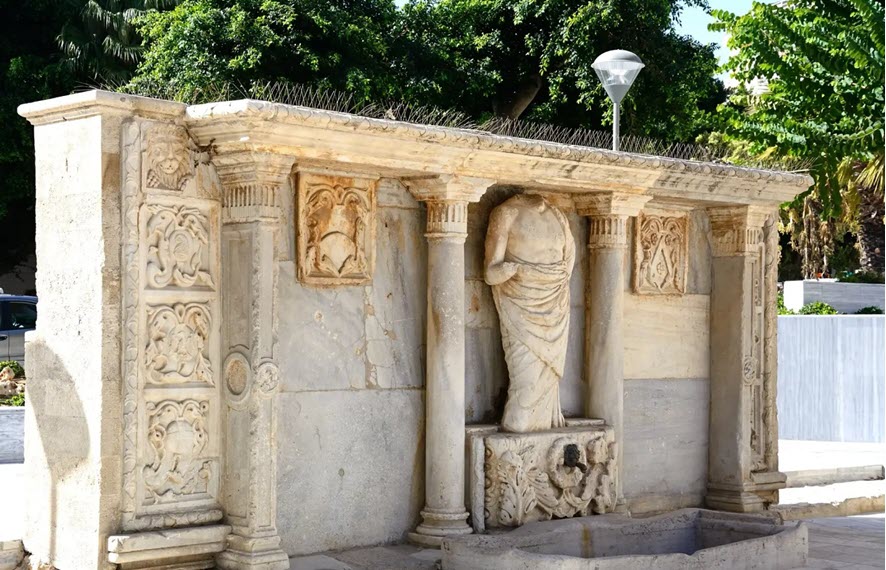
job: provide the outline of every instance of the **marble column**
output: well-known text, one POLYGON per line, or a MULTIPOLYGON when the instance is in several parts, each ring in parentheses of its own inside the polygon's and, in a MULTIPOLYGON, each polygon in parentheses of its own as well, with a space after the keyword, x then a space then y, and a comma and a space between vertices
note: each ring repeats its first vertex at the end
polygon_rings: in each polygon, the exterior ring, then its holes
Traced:
POLYGON ((290 192, 289 177, 293 163, 291 158, 269 153, 225 152, 214 158, 223 185, 222 276, 223 321, 222 328, 222 349, 225 356, 222 388, 226 405, 225 429, 226 443, 223 500, 227 521, 232 528, 227 547, 217 558, 217 567, 227 569, 260 568, 264 570, 282 570, 289 567, 288 555, 281 549, 276 524, 276 424, 279 375, 277 360, 277 303, 278 245, 285 193, 290 192))
POLYGON ((777 255, 772 249, 777 248, 772 210, 744 206, 709 208, 712 243, 712 276, 710 342, 711 346, 711 387, 708 486, 706 502, 710 508, 741 512, 759 511, 778 501, 778 489, 784 487, 785 476, 777 471, 777 461, 772 458, 772 440, 777 437, 775 421, 775 325, 775 271, 777 255))
MULTIPOLYGON (((586 363, 585 374, 587 381, 585 412, 587 417, 603 419, 612 427, 618 447, 617 467, 620 473, 623 462, 624 434, 623 429, 624 401, 624 345, 623 312, 625 288, 625 263, 629 241, 627 231, 628 217, 635 217, 650 198, 641 194, 615 193, 607 192, 576 197, 576 208, 580 215, 588 217, 589 235, 589 261, 586 303, 586 363)), ((623 510, 622 482, 619 476, 617 483, 618 510, 623 510)))
POLYGON ((425 506, 421 513, 423 521, 410 536, 411 541, 424 545, 438 546, 445 537, 468 534, 473 531, 466 521, 468 514, 465 505, 465 324, 464 284, 465 266, 464 246, 467 235, 467 203, 478 201, 492 181, 446 176, 404 180, 416 198, 427 203, 428 278, 426 383, 425 506))

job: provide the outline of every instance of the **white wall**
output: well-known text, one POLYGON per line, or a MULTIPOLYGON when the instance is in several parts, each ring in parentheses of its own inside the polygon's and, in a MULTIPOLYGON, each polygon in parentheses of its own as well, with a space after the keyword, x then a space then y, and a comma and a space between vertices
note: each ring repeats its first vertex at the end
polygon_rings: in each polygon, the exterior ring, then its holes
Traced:
POLYGON ((779 316, 778 321, 778 405, 779 437, 785 439, 875 442, 884 442, 884 396, 886 384, 886 367, 884 363, 884 326, 886 319, 881 315, 846 315, 842 316, 779 316))
POLYGON ((886 306, 886 284, 845 283, 832 280, 805 280, 803 281, 785 281, 784 286, 784 303, 787 308, 796 311, 806 304, 819 301, 827 303, 841 313, 851 314, 865 307, 876 306, 882 309, 886 306))

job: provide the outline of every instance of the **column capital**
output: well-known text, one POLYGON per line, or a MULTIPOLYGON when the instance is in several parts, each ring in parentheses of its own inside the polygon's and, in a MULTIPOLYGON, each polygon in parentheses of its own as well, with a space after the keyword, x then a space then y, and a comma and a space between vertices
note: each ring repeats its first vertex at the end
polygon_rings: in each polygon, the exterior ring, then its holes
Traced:
POLYGON ((727 206, 725 207, 715 207, 707 209, 711 227, 712 245, 712 254, 716 257, 722 257, 744 255, 758 252, 763 243, 763 227, 769 217, 773 214, 774 208, 767 208, 756 206, 727 206))
POLYGON ((426 236, 429 240, 436 239, 443 239, 464 241, 467 235, 467 203, 479 201, 483 194, 496 181, 488 179, 450 175, 402 179, 404 183, 417 200, 427 202, 427 231, 426 236))
POLYGON ((295 162, 294 157, 263 151, 233 151, 219 153, 213 157, 212 162, 215 166, 223 187, 223 220, 227 223, 245 222, 262 220, 275 222, 282 216, 282 188, 285 184, 295 162))
POLYGON ((402 181, 417 200, 427 202, 478 202, 487 189, 494 184, 496 180, 446 174, 424 177, 403 178, 402 181))
POLYGON ((600 193, 584 194, 575 197, 576 210, 580 215, 588 217, 620 217, 624 218, 637 216, 647 202, 652 199, 652 196, 637 193, 617 192, 598 192, 600 193))

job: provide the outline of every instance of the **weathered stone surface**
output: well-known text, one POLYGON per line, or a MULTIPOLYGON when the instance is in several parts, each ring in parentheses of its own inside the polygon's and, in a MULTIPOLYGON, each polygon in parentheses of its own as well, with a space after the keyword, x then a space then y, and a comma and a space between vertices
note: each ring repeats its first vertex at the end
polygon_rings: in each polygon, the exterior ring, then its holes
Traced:
POLYGON ((566 426, 560 405, 559 384, 563 376, 568 344, 570 307, 569 294, 570 278, 575 259, 575 244, 565 215, 542 196, 529 194, 511 198, 492 211, 487 232, 485 280, 492 288, 501 327, 503 345, 509 373, 509 389, 502 422, 503 429, 516 432, 538 431, 566 426))
POLYGON ((622 473, 625 497, 632 513, 652 512, 692 506, 701 506, 706 486, 708 447, 707 429, 708 419, 709 382, 705 379, 669 380, 642 379, 625 381, 625 446, 622 473))
POLYGON ((710 365, 709 331, 709 297, 704 295, 662 296, 654 297, 630 294, 625 296, 625 362, 624 374, 626 379, 657 378, 708 378, 710 365))
POLYGON ((284 550, 291 555, 312 553, 355 546, 398 541, 415 525, 424 497, 423 479, 424 455, 422 444, 424 427, 422 392, 417 390, 345 390, 280 394, 280 417, 278 449, 278 526, 284 550), (356 511, 371 515, 371 525, 365 517, 354 517, 356 511))
POLYGON ((170 569, 175 568, 192 570, 215 568, 215 554, 224 550, 226 537, 230 534, 231 527, 226 525, 213 525, 186 529, 172 529, 123 535, 115 535, 108 538, 108 561, 119 566, 121 570, 140 569, 170 569))
POLYGON ((634 294, 679 295, 685 293, 688 267, 688 220, 687 215, 653 211, 648 214, 642 213, 633 221, 634 232, 633 247, 634 251, 633 278, 633 290, 634 294))
MULTIPOLYGON (((107 536, 124 532, 184 532, 225 519, 232 527, 219 567, 281 569, 288 564, 276 531, 282 529, 286 551, 304 553, 400 539, 422 516, 413 538, 429 545, 471 531, 465 520, 464 418, 498 421, 507 374, 491 294, 483 279, 483 239, 491 210, 515 194, 542 193, 567 219, 578 263, 564 287, 569 293, 557 368, 562 412, 605 418, 616 434, 619 470, 627 465, 621 450, 651 446, 636 462, 634 505, 677 506, 697 488, 696 453, 707 445, 692 439, 691 468, 669 469, 689 435, 645 416, 638 434, 627 437, 625 403, 642 410, 666 400, 693 422, 692 435, 711 433, 708 486, 710 504, 747 511, 774 502, 784 477, 777 472, 774 406, 774 319, 762 307, 774 305, 773 210, 809 184, 808 177, 611 152, 455 129, 407 124, 256 101, 190 106, 95 91, 21 108, 36 126, 40 328, 28 338, 27 477, 31 485, 26 542, 35 562, 65 568, 108 568, 107 536), (631 279, 631 237, 646 203, 651 216, 665 204, 689 215, 685 283, 679 303, 625 299, 631 279), (676 388, 711 377, 711 425, 703 423, 704 390, 672 400, 668 392, 624 390, 625 377, 676 388), (667 483, 648 481, 642 474, 669 472, 667 483)), ((169 562, 176 569, 206 565, 203 558, 169 562)))
POLYGON ((417 211, 394 208, 379 208, 378 233, 377 273, 372 283, 364 286, 321 288, 302 286, 295 281, 292 264, 281 262, 279 282, 281 365, 284 391, 417 387, 423 386, 424 318, 426 267, 422 260, 422 217, 417 211), (305 359, 304 354, 312 354, 312 359, 305 359))
POLYGON ((0 540, 0 570, 17 570, 24 558, 24 550, 21 540, 0 540))
POLYGON ((617 456, 617 443, 613 441, 612 428, 600 427, 565 428, 524 434, 491 434, 483 437, 485 462, 483 467, 485 527, 520 526, 529 522, 584 515, 611 512, 616 504, 617 469, 615 464, 617 456))
POLYGON ((695 568, 730 570, 751 565, 762 570, 788 570, 806 565, 808 549, 808 529, 803 523, 786 525, 767 517, 739 515, 694 509, 686 509, 650 518, 634 519, 613 515, 531 523, 508 534, 474 536, 447 540, 443 547, 442 570, 561 570, 679 570, 695 568))
POLYGON ((320 286, 355 285, 371 281, 373 272, 375 256, 376 191, 377 179, 332 172, 300 170, 297 176, 297 186, 298 230, 297 234, 299 278, 302 282, 320 286))

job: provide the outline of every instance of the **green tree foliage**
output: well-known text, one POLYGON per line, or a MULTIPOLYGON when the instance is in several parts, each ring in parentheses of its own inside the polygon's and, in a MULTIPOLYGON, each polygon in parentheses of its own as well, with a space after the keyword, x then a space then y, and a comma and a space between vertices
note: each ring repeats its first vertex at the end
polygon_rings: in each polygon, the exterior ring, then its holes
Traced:
POLYGON ((289 81, 349 91, 362 99, 386 96, 388 92, 390 35, 395 26, 398 10, 391 0, 186 0, 169 12, 149 12, 140 20, 140 29, 145 38, 146 50, 134 84, 164 84, 185 94, 230 82, 246 85, 271 81, 289 81))
POLYGON ((25 5, 16 0, 0 0, 0 13, 4 14, 0 22, 0 114, 4 119, 0 125, 0 198, 0 221, 4 234, 0 251, 0 273, 6 273, 21 261, 28 258, 34 250, 34 169, 33 128, 15 112, 19 104, 69 93, 75 86, 74 76, 62 65, 55 36, 65 21, 75 13, 66 6, 50 0, 31 0, 25 5))
POLYGON ((809 276, 828 271, 827 257, 833 249, 832 236, 840 230, 834 221, 855 224, 863 267, 882 272, 884 103, 884 6, 882 0, 790 0, 777 4, 755 3, 748 14, 741 17, 721 10, 712 13, 719 20, 710 28, 729 33, 729 47, 735 50, 725 67, 742 84, 762 77, 769 83, 769 91, 757 97, 742 91, 720 110, 726 134, 734 140, 745 141, 750 154, 774 154, 808 160, 815 184, 787 209, 784 222, 793 232, 793 245, 804 255, 804 273, 809 276), (848 191, 850 203, 843 205, 848 191))
POLYGON ((619 2, 596 0, 465 0, 413 1, 398 9, 391 0, 295 0, 187 0, 168 13, 149 13, 140 22, 147 49, 134 84, 174 86, 186 94, 226 82, 248 84, 279 80, 347 90, 361 100, 394 98, 412 104, 454 108, 478 119, 495 114, 513 119, 522 116, 566 126, 600 127, 611 108, 590 64, 604 50, 628 46, 647 62, 624 107, 625 132, 663 137, 672 140, 689 140, 703 130, 704 111, 712 111, 725 96, 722 85, 714 77, 716 62, 711 48, 675 33, 674 24, 685 4, 702 5, 703 0, 628 0, 619 2))
POLYGON ((132 24, 134 20, 150 11, 161 10, 175 5, 179 0, 66 0, 68 7, 74 14, 65 21, 56 39, 65 55, 65 62, 74 70, 86 76, 99 80, 125 81, 131 76, 141 52, 141 40, 132 24))
POLYGON ((820 301, 808 303, 801 308, 797 314, 802 315, 834 315, 839 314, 835 308, 828 304, 820 301))

